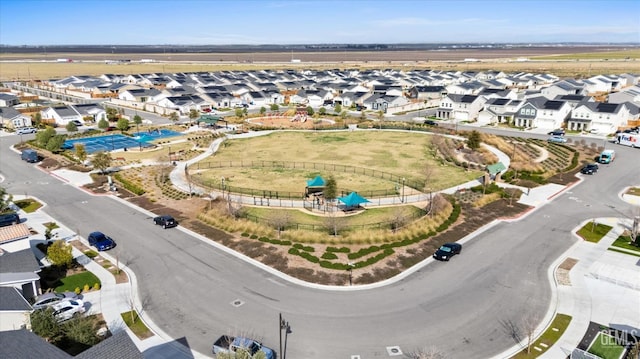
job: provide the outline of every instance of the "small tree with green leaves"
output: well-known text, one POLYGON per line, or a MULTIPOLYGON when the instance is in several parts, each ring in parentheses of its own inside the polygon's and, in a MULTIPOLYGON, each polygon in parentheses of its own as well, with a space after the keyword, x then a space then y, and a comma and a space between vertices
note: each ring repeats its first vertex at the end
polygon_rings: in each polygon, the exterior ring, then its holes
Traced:
POLYGON ((109 121, 105 120, 107 119, 102 118, 102 119, 98 121, 98 128, 104 130, 108 128, 109 126, 109 121))
POLYGON ((45 148, 50 139, 56 135, 56 133, 55 129, 49 126, 48 125, 44 131, 40 131, 36 133, 36 145, 42 148, 45 148))
POLYGON ((315 111, 314 111, 313 107, 309 106, 307 106, 306 110, 308 115, 311 116, 313 116, 315 111))
POLYGON ((68 244, 63 240, 56 240, 48 247, 47 252, 47 259, 54 265, 63 268, 67 268, 71 265, 73 261, 72 246, 68 244))
POLYGON ((53 310, 50 306, 44 309, 31 312, 30 319, 31 328, 32 332, 52 343, 57 343, 64 335, 59 324, 53 314, 53 310))
POLYGON ((108 169, 111 165, 112 159, 110 153, 108 152, 102 151, 98 151, 100 152, 96 152, 93 156, 92 163, 94 167, 94 168, 99 169, 102 174, 104 174, 107 168, 108 169))
POLYGON ((177 112, 174 111, 169 114, 169 119, 173 122, 177 122, 179 120, 179 116, 177 112))
POLYGON ((34 127, 39 128, 41 127, 42 123, 42 116, 40 112, 36 112, 32 117, 32 122, 34 127))
POLYGON ((325 115, 327 110, 326 109, 325 107, 322 107, 318 110, 320 115, 325 115))
POLYGON ((87 346, 92 346, 100 342, 101 339, 96 335, 98 328, 99 330, 97 321, 94 317, 84 316, 78 316, 78 317, 68 321, 61 325, 66 338, 70 339, 74 342, 83 344, 87 346))
POLYGON ((189 113, 189 119, 190 119, 192 123, 201 116, 199 111, 195 109, 191 109, 189 113))
POLYGON ((264 115, 266 113, 267 109, 263 106, 261 106, 259 111, 260 115, 264 115))
POLYGON ((270 106, 270 110, 273 111, 278 111, 279 109, 279 105, 274 103, 275 104, 271 104, 270 106))
POLYGON ((469 136, 467 140, 467 145, 470 149, 475 150, 476 150, 480 147, 481 141, 481 136, 479 132, 475 130, 473 130, 469 135, 469 136))
POLYGON ((330 202, 334 201, 337 197, 337 183, 333 175, 330 175, 327 179, 325 185, 325 189, 324 187, 323 194, 325 199, 330 202))
POLYGON ((117 122, 116 124, 116 128, 122 132, 124 132, 128 130, 129 128, 129 122, 128 120, 124 118, 120 118, 117 122))
POLYGON ((66 139, 66 135, 55 135, 49 139, 46 146, 44 147, 49 151, 55 153, 59 152, 66 139))
POLYGON ((133 123, 137 126, 139 126, 143 121, 142 117, 136 114, 133 118, 133 123))
POLYGON ((342 107, 340 103, 337 103, 334 107, 334 111, 337 115, 338 114, 342 112, 342 107))
POLYGON ((78 130, 78 129, 77 125, 73 122, 68 122, 65 128, 68 132, 77 132, 78 130))
POLYGON ((235 110, 235 116, 241 119, 244 117, 244 113, 243 109, 237 108, 235 110))
POLYGON ((119 116, 118 110, 115 108, 110 107, 106 107, 105 110, 107 117, 108 120, 111 121, 116 121, 118 118, 118 114, 119 116))

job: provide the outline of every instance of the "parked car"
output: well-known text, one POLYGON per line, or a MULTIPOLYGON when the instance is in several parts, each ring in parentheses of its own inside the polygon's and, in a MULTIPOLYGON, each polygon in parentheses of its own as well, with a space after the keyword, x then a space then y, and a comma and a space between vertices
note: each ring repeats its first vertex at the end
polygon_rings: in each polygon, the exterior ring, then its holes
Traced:
POLYGON ((71 319, 74 315, 83 313, 85 312, 84 303, 81 299, 67 299, 60 302, 52 306, 53 310, 53 316, 60 322, 65 321, 71 319))
POLYGON ((21 220, 19 216, 16 212, 10 211, 12 212, 0 213, 0 227, 8 226, 20 223, 21 220))
POLYGON ((445 243, 433 254, 433 258, 438 260, 449 261, 451 257, 457 254, 461 254, 462 245, 457 243, 445 243))
POLYGON ((565 130, 563 129, 556 129, 548 133, 548 135, 557 136, 564 136, 565 134, 565 130))
POLYGON ((38 152, 32 149, 23 149, 21 153, 21 159, 24 161, 31 163, 35 163, 39 162, 38 152))
POLYGON ((567 139, 561 136, 553 136, 548 139, 548 142, 555 143, 566 143, 567 141, 567 139))
POLYGON ((32 306, 35 310, 39 309, 43 309, 50 306, 58 303, 65 300, 78 298, 78 294, 72 292, 68 292, 58 293, 50 292, 40 295, 36 300, 32 306))
POLYGON ((116 245, 115 241, 101 232, 97 231, 89 234, 88 241, 90 245, 95 247, 99 251, 104 251, 115 247, 116 245))
POLYGON ((580 172, 583 174, 593 174, 597 172, 599 168, 598 164, 594 163, 590 164, 588 164, 583 167, 580 172))
POLYGON ((168 215, 163 215, 153 218, 153 220, 156 225, 161 225, 164 229, 168 228, 175 227, 179 224, 178 223, 172 216, 168 215))
POLYGON ((432 120, 425 120, 424 123, 425 125, 434 126, 438 126, 438 123, 436 121, 432 120))
POLYGON ((32 127, 22 127, 15 130, 16 134, 20 135, 25 134, 29 134, 38 132, 37 131, 37 129, 32 127))
POLYGON ((83 123, 81 121, 77 120, 71 120, 73 121, 69 121, 71 122, 75 124, 75 125, 79 127, 79 126, 83 126, 83 123))

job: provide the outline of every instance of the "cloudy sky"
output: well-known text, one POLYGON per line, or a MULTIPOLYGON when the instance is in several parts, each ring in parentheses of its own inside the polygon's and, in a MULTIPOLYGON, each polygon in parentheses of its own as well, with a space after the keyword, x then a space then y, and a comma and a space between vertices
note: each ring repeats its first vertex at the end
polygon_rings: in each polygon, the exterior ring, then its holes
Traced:
POLYGON ((85 45, 89 44, 148 45, 172 44, 195 45, 258 44, 323 44, 487 42, 640 42, 640 0, 613 0, 609 1, 589 0, 502 0, 496 1, 450 0, 446 1, 426 0, 300 0, 237 0, 233 1, 187 0, 92 0, 76 1, 32 0, 0 0, 0 45, 85 45))

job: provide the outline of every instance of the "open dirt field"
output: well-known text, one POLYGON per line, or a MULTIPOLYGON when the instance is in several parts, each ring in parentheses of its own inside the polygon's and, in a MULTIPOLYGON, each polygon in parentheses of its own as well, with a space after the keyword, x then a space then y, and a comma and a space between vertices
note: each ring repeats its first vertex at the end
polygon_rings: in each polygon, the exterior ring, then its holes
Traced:
POLYGON ((467 71, 495 70, 509 72, 546 72, 561 76, 579 77, 599 74, 640 72, 640 51, 636 48, 626 48, 603 46, 554 47, 531 47, 490 49, 438 49, 407 51, 261 52, 211 53, 47 53, 0 53, 0 80, 52 79, 75 75, 98 75, 106 73, 125 74, 164 72, 170 73, 177 72, 277 69, 384 68, 396 68, 405 70, 420 69, 467 71), (130 63, 108 64, 104 61, 130 60, 130 63), (56 59, 72 59, 73 62, 58 63, 56 59), (141 58, 155 62, 140 63, 141 58), (480 61, 470 63, 464 59, 475 59, 480 61), (525 58, 530 61, 517 61, 525 58), (300 60, 294 63, 292 59, 300 60))

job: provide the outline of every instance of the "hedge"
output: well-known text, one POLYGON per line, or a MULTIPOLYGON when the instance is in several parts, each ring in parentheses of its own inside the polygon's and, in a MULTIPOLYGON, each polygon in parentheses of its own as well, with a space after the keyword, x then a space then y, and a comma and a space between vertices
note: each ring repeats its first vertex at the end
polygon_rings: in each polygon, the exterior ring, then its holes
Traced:
POLYGON ((137 185, 124 178, 124 177, 117 173, 115 175, 114 173, 114 178, 120 182, 124 187, 124 188, 133 193, 137 195, 143 195, 145 192, 145 190, 137 185))

